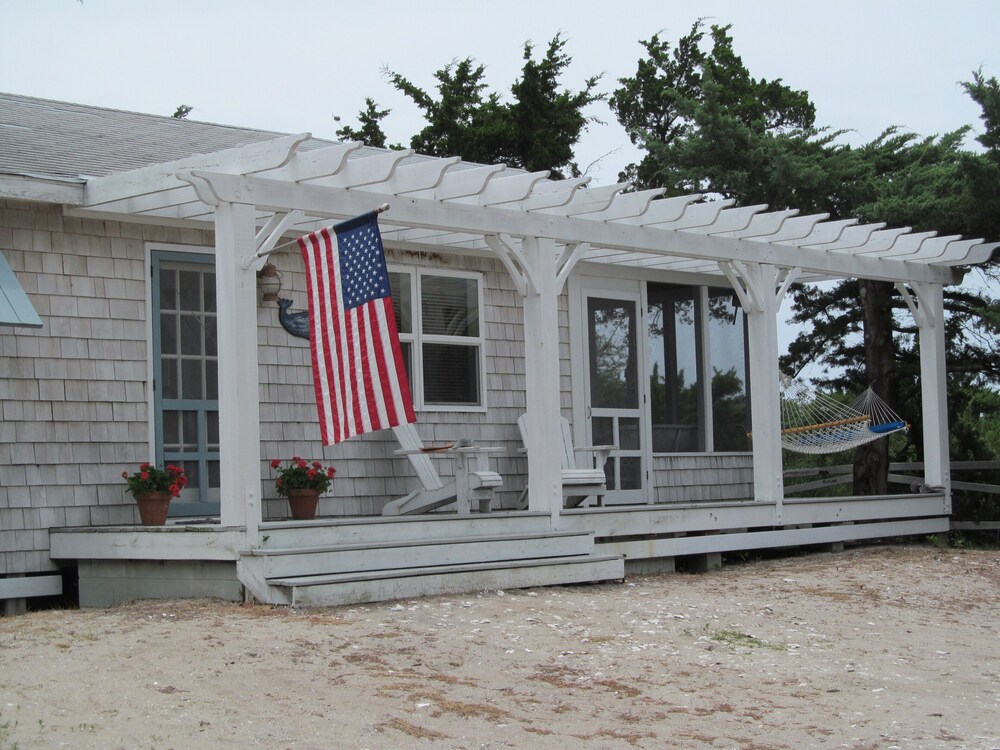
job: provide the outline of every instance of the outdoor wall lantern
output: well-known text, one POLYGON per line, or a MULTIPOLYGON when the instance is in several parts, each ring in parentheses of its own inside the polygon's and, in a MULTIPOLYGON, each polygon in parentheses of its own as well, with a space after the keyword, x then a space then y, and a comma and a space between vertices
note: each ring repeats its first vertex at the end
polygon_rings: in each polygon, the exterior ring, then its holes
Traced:
POLYGON ((257 285, 260 296, 261 303, 275 302, 278 298, 281 288, 281 275, 273 264, 267 262, 257 273, 257 285))

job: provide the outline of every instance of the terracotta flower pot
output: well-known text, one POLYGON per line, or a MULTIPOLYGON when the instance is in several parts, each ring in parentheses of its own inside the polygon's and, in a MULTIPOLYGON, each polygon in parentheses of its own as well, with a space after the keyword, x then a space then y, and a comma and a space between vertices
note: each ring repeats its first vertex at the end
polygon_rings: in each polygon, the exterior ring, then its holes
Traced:
POLYGON ((164 525, 167 517, 169 504, 173 496, 168 492, 154 492, 142 494, 136 498, 142 524, 148 526, 155 526, 164 525))
POLYGON ((319 494, 318 490, 305 488, 301 489, 288 489, 288 499, 292 518, 296 520, 310 520, 315 518, 318 502, 319 494))

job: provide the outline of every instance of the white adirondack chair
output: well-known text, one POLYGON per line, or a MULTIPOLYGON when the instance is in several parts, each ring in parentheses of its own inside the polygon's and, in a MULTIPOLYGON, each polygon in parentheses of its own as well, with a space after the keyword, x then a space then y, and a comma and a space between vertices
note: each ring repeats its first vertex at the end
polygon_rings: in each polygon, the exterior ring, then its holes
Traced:
POLYGON ((502 486, 502 477, 488 467, 488 454, 504 450, 499 447, 473 446, 469 440, 460 440, 448 448, 428 450, 423 444, 413 423, 391 428, 402 448, 395 454, 407 456, 421 484, 421 488, 388 503, 382 508, 382 515, 389 516, 412 514, 429 511, 454 502, 459 515, 470 515, 472 501, 476 502, 479 512, 489 512, 496 489, 502 486), (439 475, 431 459, 434 456, 449 456, 455 459, 456 476, 454 480, 446 483, 439 475))
MULTIPOLYGON (((592 497, 597 506, 603 505, 603 497, 606 492, 606 482, 604 466, 610 454, 618 446, 610 445, 574 447, 569 423, 566 418, 560 418, 563 446, 562 467, 562 484, 564 504, 567 508, 578 507, 592 497), (589 459, 578 458, 578 454, 589 453, 593 457, 589 459)), ((528 446, 526 413, 518 418, 518 427, 523 444, 528 446)), ((518 505, 522 508, 527 507, 527 486, 520 496, 518 505)))

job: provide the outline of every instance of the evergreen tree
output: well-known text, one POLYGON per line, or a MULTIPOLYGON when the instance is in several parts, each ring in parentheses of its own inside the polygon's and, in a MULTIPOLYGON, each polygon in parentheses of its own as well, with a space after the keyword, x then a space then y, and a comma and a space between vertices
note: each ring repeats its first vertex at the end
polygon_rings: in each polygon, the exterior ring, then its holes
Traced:
MULTIPOLYGON (((554 177, 580 174, 572 151, 593 118, 583 113, 589 105, 603 98, 595 90, 600 76, 588 78, 581 91, 561 89, 559 82, 572 58, 564 51, 565 40, 558 34, 549 44, 544 57, 536 61, 532 44, 528 41, 523 48, 524 62, 520 78, 510 87, 511 101, 505 101, 497 92, 489 92, 485 79, 485 67, 469 57, 452 63, 435 72, 437 95, 428 93, 397 72, 386 70, 390 83, 418 106, 428 124, 410 140, 410 146, 420 153, 435 156, 461 156, 464 160, 486 164, 501 163, 531 171, 551 170, 554 177)), ((369 145, 384 146, 386 139, 380 123, 390 111, 381 109, 369 98, 359 117, 361 128, 346 126, 336 132, 341 138, 361 140, 369 145)))
MULTIPOLYGON (((356 129, 347 124, 336 131, 336 135, 343 141, 360 141, 366 145, 378 148, 389 148, 401 150, 402 146, 395 144, 387 147, 387 137, 381 126, 381 121, 392 111, 388 109, 380 110, 374 100, 368 96, 365 108, 359 112, 358 117, 361 127, 356 129)), ((336 116, 335 120, 339 122, 340 118, 336 116)))
MULTIPOLYGON (((995 80, 976 73, 965 89, 982 107, 986 131, 979 139, 987 153, 972 153, 961 148, 969 129, 925 139, 892 127, 870 143, 856 149, 838 142, 842 132, 815 127, 815 110, 806 92, 793 90, 779 80, 753 79, 734 50, 728 27, 712 26, 707 36, 700 21, 672 47, 657 36, 642 43, 647 55, 638 61, 635 75, 621 79, 609 102, 631 139, 646 152, 638 164, 629 165, 622 174, 638 187, 666 186, 671 194, 698 192, 735 199, 743 205, 766 203, 773 209, 798 208, 804 213, 826 212, 834 219, 852 217, 950 234, 996 237, 1000 234, 1000 151, 1000 91, 995 80)), ((811 327, 794 342, 781 366, 796 370, 807 362, 820 362, 839 374, 826 378, 825 386, 856 392, 874 383, 876 391, 892 405, 911 404, 917 381, 915 336, 908 312, 893 286, 885 282, 849 279, 832 288, 794 287, 795 321, 811 327)), ((1000 383, 996 348, 983 345, 989 334, 978 316, 992 303, 987 299, 964 291, 948 294, 948 347, 950 384, 957 399, 959 373, 965 373, 964 388, 978 389, 1000 383)), ((887 441, 877 441, 856 452, 855 492, 886 493, 887 441)), ((912 441, 900 450, 909 452, 912 441)))

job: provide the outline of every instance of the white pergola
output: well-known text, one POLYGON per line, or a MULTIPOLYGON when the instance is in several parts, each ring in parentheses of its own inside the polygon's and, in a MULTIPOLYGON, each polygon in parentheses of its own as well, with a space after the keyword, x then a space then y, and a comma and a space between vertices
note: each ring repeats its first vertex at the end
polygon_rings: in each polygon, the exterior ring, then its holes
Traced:
POLYGON ((783 492, 781 464, 777 312, 790 283, 852 276, 894 282, 916 319, 919 330, 926 483, 949 488, 942 288, 962 280, 962 267, 987 261, 997 245, 849 220, 828 221, 828 214, 800 216, 796 210, 768 211, 766 206, 733 207, 731 201, 706 201, 701 194, 661 199, 664 189, 628 192, 625 184, 587 188, 588 178, 550 180, 547 172, 528 173, 498 165, 484 165, 364 147, 357 143, 329 144, 302 134, 88 180, 77 214, 202 228, 213 224, 216 232, 223 524, 247 527, 248 543, 253 547, 261 517, 260 455, 255 272, 283 235, 303 233, 388 203, 391 210, 379 219, 386 246, 413 250, 489 253, 504 265, 523 298, 527 411, 530 437, 528 452, 530 509, 550 512, 555 523, 561 508, 559 410, 558 299, 576 265, 583 262, 647 271, 681 271, 729 281, 748 316, 755 499, 774 502, 780 524, 783 492))

